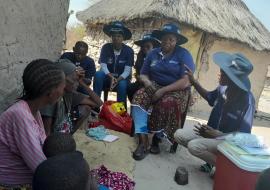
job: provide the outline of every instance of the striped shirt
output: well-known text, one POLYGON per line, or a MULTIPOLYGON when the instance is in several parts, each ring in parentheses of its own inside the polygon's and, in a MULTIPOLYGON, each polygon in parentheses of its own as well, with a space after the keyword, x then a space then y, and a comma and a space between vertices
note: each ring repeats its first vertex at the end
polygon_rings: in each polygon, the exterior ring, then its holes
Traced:
POLYGON ((43 154, 42 147, 44 141, 46 137, 42 120, 39 111, 36 117, 34 117, 26 101, 20 100, 0 115, 0 180, 0 184, 11 185, 27 184, 31 184, 34 171, 39 164, 46 159, 45 155, 43 154))

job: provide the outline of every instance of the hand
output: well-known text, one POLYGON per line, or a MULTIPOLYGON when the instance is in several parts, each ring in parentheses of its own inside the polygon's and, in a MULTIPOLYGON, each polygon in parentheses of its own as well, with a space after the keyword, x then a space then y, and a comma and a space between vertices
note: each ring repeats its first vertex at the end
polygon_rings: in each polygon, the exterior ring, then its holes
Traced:
POLYGON ((183 66, 186 68, 185 74, 186 73, 188 75, 190 83, 193 85, 196 81, 193 74, 192 70, 186 65, 183 66))
POLYGON ((201 125, 199 122, 197 127, 195 124, 195 128, 194 130, 196 134, 205 138, 215 138, 222 135, 224 134, 220 131, 214 129, 206 125, 201 125))
POLYGON ((83 80, 85 77, 85 72, 83 68, 82 67, 78 67, 77 66, 76 71, 79 81, 80 84, 85 82, 83 80))
POLYGON ((118 81, 115 77, 111 77, 111 81, 110 90, 111 91, 117 86, 118 82, 118 81))
POLYGON ((76 68, 76 72, 79 77, 84 78, 85 78, 85 70, 81 67, 80 66, 76 68))
POLYGON ((90 86, 92 82, 92 80, 88 78, 84 78, 83 80, 86 85, 90 86))
POLYGON ((157 90, 153 85, 149 85, 151 86, 145 87, 145 90, 148 95, 153 95, 157 90))
POLYGON ((162 88, 161 88, 155 92, 152 98, 152 102, 156 102, 157 101, 164 96, 165 92, 166 93, 164 89, 162 88))
POLYGON ((152 85, 152 83, 147 77, 142 75, 143 76, 139 76, 139 80, 143 83, 144 87, 147 88, 152 85))

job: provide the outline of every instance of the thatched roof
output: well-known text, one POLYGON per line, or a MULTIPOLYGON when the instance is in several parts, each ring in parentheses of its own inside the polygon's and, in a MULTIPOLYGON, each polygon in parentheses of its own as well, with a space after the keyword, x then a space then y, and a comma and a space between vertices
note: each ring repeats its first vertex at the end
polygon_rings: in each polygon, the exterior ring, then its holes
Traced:
POLYGON ((77 18, 86 24, 107 23, 113 20, 121 20, 126 22, 130 20, 141 18, 142 19, 150 18, 157 19, 163 18, 176 20, 182 23, 184 23, 200 29, 209 33, 215 34, 223 38, 232 39, 245 43, 258 50, 270 50, 270 33, 250 11, 244 3, 240 0, 102 0, 84 11, 78 13, 77 18))

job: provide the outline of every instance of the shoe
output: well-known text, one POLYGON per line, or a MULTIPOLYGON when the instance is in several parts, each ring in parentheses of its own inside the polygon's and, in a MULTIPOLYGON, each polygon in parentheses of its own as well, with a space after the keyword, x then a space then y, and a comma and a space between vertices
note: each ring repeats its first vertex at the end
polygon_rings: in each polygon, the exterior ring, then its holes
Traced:
POLYGON ((159 148, 160 139, 155 135, 154 134, 152 141, 151 148, 150 149, 150 153, 155 154, 159 154, 160 152, 160 146, 159 148))
POLYGON ((150 152, 150 153, 155 154, 159 154, 160 152, 160 150, 159 145, 151 145, 150 152))
POLYGON ((146 156, 148 153, 148 151, 146 151, 143 145, 139 145, 135 151, 133 153, 133 158, 138 161, 143 160, 146 156))
POLYGON ((200 171, 204 172, 205 173, 210 173, 213 167, 214 166, 208 163, 206 163, 200 166, 200 171))

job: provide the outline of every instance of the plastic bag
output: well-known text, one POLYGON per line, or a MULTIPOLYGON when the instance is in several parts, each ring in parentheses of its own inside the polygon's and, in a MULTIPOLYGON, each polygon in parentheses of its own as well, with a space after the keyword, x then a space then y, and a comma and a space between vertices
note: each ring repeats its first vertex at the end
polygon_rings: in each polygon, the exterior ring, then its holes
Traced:
POLYGON ((240 133, 236 133, 227 135, 225 139, 228 141, 232 142, 239 146, 244 146, 252 148, 261 148, 265 147, 264 141, 263 137, 254 135, 255 134, 244 133, 238 132, 240 133))
POLYGON ((117 103, 112 103, 111 106, 114 111, 119 114, 122 115, 126 113, 126 110, 123 102, 115 102, 117 103))
POLYGON ((107 128, 113 130, 125 133, 130 135, 131 133, 132 123, 132 119, 130 115, 126 112, 122 113, 122 115, 119 114, 114 111, 111 106, 113 103, 117 103, 114 101, 107 101, 105 102, 104 102, 103 106, 99 114, 99 121, 95 123, 90 124, 89 128, 90 127, 95 127, 99 125, 103 125, 107 128))

